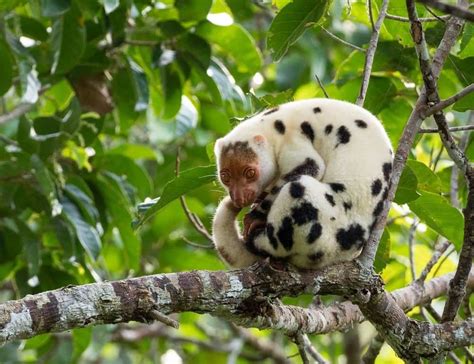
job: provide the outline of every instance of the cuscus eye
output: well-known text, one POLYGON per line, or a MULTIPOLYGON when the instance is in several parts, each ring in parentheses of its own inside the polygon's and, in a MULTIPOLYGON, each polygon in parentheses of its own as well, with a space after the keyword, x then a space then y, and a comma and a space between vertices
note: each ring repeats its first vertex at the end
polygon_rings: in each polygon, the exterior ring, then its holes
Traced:
POLYGON ((256 173, 255 169, 251 168, 247 169, 246 169, 245 173, 245 177, 249 179, 251 179, 255 177, 256 173))
POLYGON ((227 185, 230 181, 231 178, 229 173, 227 172, 221 172, 220 174, 220 178, 223 184, 227 185))

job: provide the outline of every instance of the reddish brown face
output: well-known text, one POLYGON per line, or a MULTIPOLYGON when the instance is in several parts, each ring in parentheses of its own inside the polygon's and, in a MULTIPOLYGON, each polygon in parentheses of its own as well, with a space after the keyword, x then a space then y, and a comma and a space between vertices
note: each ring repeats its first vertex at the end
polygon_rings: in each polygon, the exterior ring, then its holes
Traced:
POLYGON ((258 163, 243 163, 239 159, 232 158, 222 162, 221 164, 220 175, 221 182, 227 187, 230 196, 235 206, 238 208, 251 205, 256 199, 259 193, 259 186, 258 182, 259 176, 259 168, 258 163))

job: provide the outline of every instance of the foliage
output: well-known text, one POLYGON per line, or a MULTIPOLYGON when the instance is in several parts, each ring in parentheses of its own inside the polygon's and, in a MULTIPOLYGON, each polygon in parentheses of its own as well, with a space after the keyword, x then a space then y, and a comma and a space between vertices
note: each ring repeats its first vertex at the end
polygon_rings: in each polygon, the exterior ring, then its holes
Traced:
MULTIPOLYGON (((212 175, 212 142, 232 128, 231 119, 239 120, 261 108, 294 99, 325 96, 313 75, 318 75, 330 97, 355 102, 359 89, 365 54, 339 43, 322 31, 321 26, 359 47, 366 47, 370 36, 370 24, 363 1, 275 1, 275 7, 268 3, 230 0, 177 1, 135 0, 7 0, 0 3, 0 90, 2 114, 34 103, 29 113, 0 122, 0 277, 0 301, 65 286, 146 274, 194 269, 220 269, 224 267, 212 250, 204 250, 187 244, 182 237, 201 243, 203 238, 191 227, 176 198, 186 193, 189 208, 208 225, 221 192, 212 175), (159 202, 139 217, 136 206, 146 199, 160 197, 159 202), (178 148, 181 152, 182 174, 175 179, 175 161, 178 148), (139 220, 140 230, 134 231, 131 223, 139 220)), ((420 220, 414 236, 416 259, 416 271, 420 271, 437 238, 448 238, 460 249, 463 226, 462 214, 449 198, 452 166, 436 134, 419 138, 401 180, 391 215, 394 220, 384 235, 376 263, 390 289, 402 287, 409 283, 407 238, 413 221, 420 220)), ((418 94, 415 86, 422 82, 407 23, 386 20, 381 32, 365 106, 382 120, 395 147, 418 94)), ((76 330, 69 336, 44 335, 28 340, 17 353, 18 343, 0 348, 0 362, 41 360, 51 362, 154 362, 174 344, 162 339, 146 339, 129 346, 112 341, 113 327, 76 330)), ((440 95, 447 98, 472 82, 474 58, 473 27, 469 24, 440 79, 440 95)), ((202 336, 195 323, 230 332, 212 319, 187 314, 180 317, 182 335, 202 336)), ((184 344, 180 354, 190 362, 225 362, 225 355, 184 344)), ((336 363, 342 350, 340 333, 314 339, 324 356, 336 363)), ((467 98, 456 103, 448 114, 454 125, 466 125, 473 103, 467 98)), ((445 26, 441 22, 429 22, 425 26, 430 47, 436 47, 445 26)), ((406 17, 405 1, 393 0, 389 6, 389 13, 406 17)), ((465 202, 466 189, 461 179, 457 198, 465 202)), ((452 270, 454 257, 450 257, 438 273, 452 270)), ((466 142, 469 157, 474 155, 472 137, 466 142)), ((287 340, 284 347, 289 355, 295 350, 287 340)), ((418 8, 420 16, 432 16, 422 7, 418 8)), ((375 15, 382 1, 376 0, 373 4, 375 15)), ((385 360, 394 360, 390 353, 385 360)))

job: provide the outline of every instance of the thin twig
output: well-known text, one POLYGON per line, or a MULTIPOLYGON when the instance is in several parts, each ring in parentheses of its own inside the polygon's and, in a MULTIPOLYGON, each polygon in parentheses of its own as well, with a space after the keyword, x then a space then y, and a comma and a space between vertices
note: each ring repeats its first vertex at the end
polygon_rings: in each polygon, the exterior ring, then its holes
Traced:
POLYGON ((404 218, 410 215, 412 213, 408 212, 410 213, 401 214, 403 215, 396 216, 390 219, 388 219, 386 225, 389 225, 393 224, 396 220, 404 218))
POLYGON ((449 241, 445 240, 441 240, 440 242, 435 245, 433 254, 423 270, 420 275, 415 282, 419 283, 423 283, 426 279, 431 270, 438 261, 443 254, 448 248, 451 244, 449 241))
POLYGON ((434 17, 440 21, 444 23, 445 21, 445 20, 438 16, 435 12, 431 10, 428 6, 424 5, 425 9, 434 17))
POLYGON ((149 313, 150 318, 151 318, 173 328, 178 329, 179 325, 178 321, 175 320, 163 314, 157 310, 151 310, 149 313))
MULTIPOLYGON (((190 211, 186 203, 184 196, 182 195, 180 198, 180 202, 183 210, 186 216, 190 222, 199 233, 210 242, 212 242, 212 235, 208 231, 205 226, 197 215, 190 211)), ((179 148, 178 148, 175 165, 175 172, 176 176, 179 176, 180 164, 179 148)), ((183 239, 187 242, 190 240, 183 239)))
POLYGON ((315 72, 315 77, 318 83, 318 84, 323 92, 326 98, 330 98, 330 97, 327 92, 325 88, 317 74, 315 72))
MULTIPOLYGON (((470 125, 466 126, 461 126, 448 128, 448 131, 451 132, 469 131, 474 130, 474 125, 470 125)), ((439 133, 440 131, 440 129, 436 128, 422 128, 424 129, 419 129, 418 133, 439 133)))
MULTIPOLYGON (((444 16, 439 16, 439 18, 431 17, 419 18, 419 21, 424 22, 431 22, 440 21, 438 20, 440 19, 444 21, 450 18, 450 15, 442 15, 444 16)), ((402 22, 410 22, 409 18, 391 14, 387 13, 386 16, 387 19, 394 20, 402 22)))
MULTIPOLYGON (((460 202, 458 196, 458 191, 459 187, 458 185, 459 173, 459 169, 456 164, 454 164, 451 171, 450 186, 450 197, 451 203, 455 208, 460 208, 460 202)), ((465 151, 469 138, 469 134, 463 134, 459 143, 459 146, 462 151, 465 151)), ((474 119, 474 114, 472 111, 470 114, 470 119, 474 119)), ((474 130, 474 124, 473 127, 474 130)))
POLYGON ((315 361, 319 364, 326 364, 328 363, 321 355, 312 344, 309 338, 305 333, 303 336, 302 334, 303 340, 303 342, 306 350, 315 361))
POLYGON ((375 363, 375 361, 384 343, 384 341, 383 337, 379 334, 377 334, 372 340, 366 352, 362 358, 362 363, 365 364, 371 364, 375 363))
POLYGON ((371 23, 372 31, 373 33, 375 30, 375 25, 373 17, 372 6, 372 2, 371 0, 367 0, 367 5, 369 17, 370 23, 371 23))
POLYGON ((457 17, 463 19, 474 22, 474 13, 468 10, 461 7, 445 3, 435 0, 416 0, 422 3, 437 9, 443 12, 457 17))
POLYGON ((321 29, 329 36, 335 40, 353 49, 357 50, 361 52, 366 52, 366 50, 353 44, 346 41, 340 38, 326 29, 322 26, 321 25, 321 29))
POLYGON ((466 87, 462 90, 454 95, 444 100, 439 101, 438 103, 433 106, 429 108, 423 113, 423 117, 427 117, 436 113, 437 112, 442 110, 453 104, 462 98, 473 92, 474 92, 474 84, 470 84, 470 85, 466 87))
POLYGON ((303 334, 299 333, 297 333, 294 337, 293 339, 294 341, 297 346, 299 354, 301 358, 303 364, 309 364, 310 362, 306 352, 305 347, 303 336, 303 334))
POLYGON ((383 0, 382 6, 373 31, 366 54, 364 69, 360 91, 356 101, 356 105, 363 106, 365 99, 369 83, 374 57, 378 42, 380 31, 383 21, 385 17, 388 6, 388 0, 383 0))
POLYGON ((36 104, 34 103, 22 103, 20 104, 10 111, 4 114, 0 115, 0 125, 23 115, 33 109, 36 104))
POLYGON ((409 255, 410 269, 413 282, 416 278, 415 266, 414 259, 414 248, 413 244, 414 242, 414 238, 418 224, 418 220, 415 218, 411 226, 410 226, 408 238, 409 255))

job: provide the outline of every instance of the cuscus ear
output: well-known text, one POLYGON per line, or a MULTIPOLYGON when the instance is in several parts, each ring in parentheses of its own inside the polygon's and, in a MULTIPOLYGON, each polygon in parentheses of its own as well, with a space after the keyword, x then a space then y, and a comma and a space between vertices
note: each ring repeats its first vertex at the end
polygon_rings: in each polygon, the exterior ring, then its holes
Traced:
POLYGON ((218 155, 222 148, 223 144, 223 138, 218 138, 220 139, 217 139, 214 145, 214 152, 217 156, 218 155))
POLYGON ((266 141, 266 138, 262 135, 258 134, 260 135, 255 135, 253 138, 254 142, 259 146, 264 145, 266 141))

